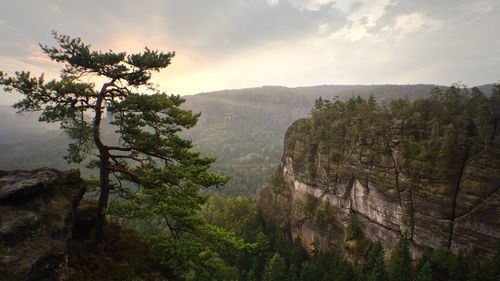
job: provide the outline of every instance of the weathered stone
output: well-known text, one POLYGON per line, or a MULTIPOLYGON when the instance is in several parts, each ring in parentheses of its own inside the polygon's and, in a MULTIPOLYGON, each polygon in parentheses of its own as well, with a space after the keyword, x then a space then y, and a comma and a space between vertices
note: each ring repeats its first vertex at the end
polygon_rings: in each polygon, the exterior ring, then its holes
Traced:
POLYGON ((56 177, 56 175, 54 171, 46 169, 47 170, 38 170, 34 172, 17 171, 9 173, 1 178, 0 179, 0 200, 4 201, 7 200, 14 200, 35 195, 43 191, 48 186, 52 184, 56 177))
MULTIPOLYGON (((285 148, 279 172, 282 187, 278 195, 270 185, 261 192, 259 205, 264 215, 281 224, 289 226, 293 237, 300 237, 304 247, 311 252, 311 243, 315 240, 320 248, 341 248, 350 217, 353 213, 360 219, 363 236, 372 241, 379 240, 388 252, 392 250, 401 236, 405 234, 410 235, 412 256, 417 257, 425 247, 445 247, 455 252, 476 249, 481 255, 494 256, 500 236, 500 140, 498 131, 489 145, 472 141, 470 124, 466 122, 464 128, 460 128, 452 162, 436 167, 437 163, 432 163, 413 158, 407 160, 401 147, 406 140, 404 130, 410 131, 416 129, 401 121, 395 122, 392 133, 384 139, 353 143, 353 137, 345 135, 345 144, 331 141, 329 149, 313 150, 315 140, 302 131, 308 120, 298 120, 288 129, 285 139, 285 148), (305 202, 311 195, 322 203, 329 201, 331 212, 344 228, 326 227, 303 215, 305 202), (300 153, 296 152, 297 146, 294 140, 301 145, 300 153), (339 242, 333 246, 332 241, 339 242)), ((424 138, 430 138, 431 130, 423 128, 417 134, 424 138)))
POLYGON ((1 199, 0 204, 0 280, 64 280, 67 276, 67 242, 71 237, 73 215, 85 190, 85 185, 79 176, 79 172, 74 170, 65 172, 45 168, 31 171, 11 171, 0 178, 1 199))
POLYGON ((8 172, 6 171, 0 170, 0 178, 1 178, 8 174, 8 172))

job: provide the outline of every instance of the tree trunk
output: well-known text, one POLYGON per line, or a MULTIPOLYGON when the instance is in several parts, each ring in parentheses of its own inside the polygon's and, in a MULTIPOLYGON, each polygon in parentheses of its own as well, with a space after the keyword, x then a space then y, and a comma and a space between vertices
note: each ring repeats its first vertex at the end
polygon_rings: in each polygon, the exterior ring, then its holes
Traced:
POLYGON ((98 209, 96 219, 96 244, 101 243, 104 239, 105 211, 108 204, 110 179, 109 174, 109 168, 108 164, 109 160, 109 151, 102 141, 100 134, 100 129, 103 111, 103 103, 106 89, 113 84, 115 80, 114 79, 109 83, 105 83, 102 87, 97 98, 95 108, 95 114, 93 128, 93 134, 94 142, 99 152, 100 168, 100 194, 98 204, 98 209))
POLYGON ((101 160, 100 175, 100 194, 98 202, 98 208, 95 227, 96 233, 95 239, 97 244, 101 243, 104 239, 104 227, 106 222, 105 213, 108 204, 109 192, 109 186, 110 180, 109 175, 108 164, 107 166, 109 156, 105 153, 104 155, 101 151, 100 162, 101 160))

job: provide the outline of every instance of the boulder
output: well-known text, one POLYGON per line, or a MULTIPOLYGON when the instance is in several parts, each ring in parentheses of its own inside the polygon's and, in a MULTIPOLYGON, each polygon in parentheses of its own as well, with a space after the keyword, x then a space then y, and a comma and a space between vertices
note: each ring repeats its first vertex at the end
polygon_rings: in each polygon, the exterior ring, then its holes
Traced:
POLYGON ((0 280, 65 280, 67 276, 67 245, 72 233, 73 215, 86 189, 85 183, 81 180, 79 170, 72 170, 63 172, 52 169, 44 168, 30 171, 19 170, 0 173, 0 280))

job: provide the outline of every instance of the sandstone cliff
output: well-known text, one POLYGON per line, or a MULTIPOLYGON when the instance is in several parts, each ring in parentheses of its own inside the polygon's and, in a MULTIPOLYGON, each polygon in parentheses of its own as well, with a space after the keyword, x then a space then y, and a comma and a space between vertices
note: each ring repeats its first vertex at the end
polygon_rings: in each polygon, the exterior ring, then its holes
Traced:
POLYGON ((376 105, 372 101, 352 100, 348 102, 318 102, 310 118, 296 121, 287 131, 282 162, 273 180, 260 194, 259 205, 264 214, 282 227, 289 228, 293 237, 300 237, 304 246, 310 251, 315 247, 334 249, 347 253, 362 254, 364 242, 380 240, 386 249, 392 249, 404 233, 410 237, 413 256, 418 256, 426 245, 432 248, 445 247, 455 252, 475 248, 486 256, 495 254, 500 238, 500 136, 498 128, 498 100, 453 89, 433 94, 432 98, 387 109, 376 105), (362 236, 350 237, 349 230, 359 226, 362 236))
POLYGON ((77 170, 65 172, 44 168, 30 171, 22 171, 0 172, 0 280, 65 280, 67 276, 67 243, 71 236, 74 212, 85 191, 85 186, 77 170))

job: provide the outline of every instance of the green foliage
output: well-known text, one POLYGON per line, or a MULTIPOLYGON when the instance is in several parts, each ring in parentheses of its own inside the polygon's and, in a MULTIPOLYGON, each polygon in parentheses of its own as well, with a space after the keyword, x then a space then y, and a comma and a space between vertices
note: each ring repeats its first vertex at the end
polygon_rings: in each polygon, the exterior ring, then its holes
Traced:
POLYGON ((457 257, 446 248, 438 248, 434 250, 430 259, 433 267, 439 276, 446 277, 448 280, 449 275, 455 275, 456 273, 458 262, 457 257))
POLYGON ((397 281, 412 281, 412 262, 409 250, 409 239, 404 235, 403 235, 395 248, 392 253, 391 263, 390 280, 397 281))
POLYGON ((219 226, 229 230, 237 226, 246 231, 237 231, 238 235, 246 241, 252 241, 253 247, 239 252, 223 250, 219 252, 228 265, 238 269, 238 280, 323 280, 324 276, 328 276, 326 280, 352 280, 352 276, 356 274, 352 265, 342 259, 336 254, 319 252, 311 258, 302 247, 300 240, 292 241, 287 233, 262 219, 256 209, 254 201, 248 198, 225 198, 213 196, 203 209, 203 213, 209 222, 214 222, 219 226), (311 270, 311 274, 305 274, 311 270))
MULTIPOLYGON (((231 176, 231 180, 224 186, 216 189, 209 189, 205 192, 234 196, 240 195, 255 196, 257 190, 266 183, 281 159, 283 151, 283 138, 288 127, 296 120, 307 116, 313 106, 314 100, 321 96, 323 100, 344 101, 353 96, 367 97, 372 94, 376 100, 387 103, 405 96, 407 101, 425 97, 433 85, 386 85, 354 86, 324 86, 295 88, 269 87, 224 91, 187 96, 183 108, 202 113, 197 126, 181 133, 181 135, 193 140, 194 147, 205 155, 215 156, 218 160, 212 166, 212 171, 231 176)), ((9 108, 0 106, 0 146, 6 149, 0 149, 0 169, 31 169, 43 166, 65 169, 67 165, 63 160, 64 148, 68 147, 68 139, 49 124, 34 125, 32 118, 38 118, 37 113, 18 117, 10 113, 9 108)), ((324 138, 318 149, 334 145, 336 149, 330 151, 335 163, 342 160, 343 153, 339 146, 329 142, 328 138, 324 138)), ((111 135, 114 130, 103 123, 103 133, 106 139, 118 139, 111 135)), ((83 174, 96 174, 91 170, 86 169, 83 165, 78 165, 83 174)), ((343 126, 338 126, 337 122, 329 124, 336 126, 340 135, 343 126)), ((486 96, 490 95, 490 87, 484 87, 485 91, 486 96)))
POLYGON ((347 240, 353 240, 358 239, 362 237, 361 223, 359 219, 355 213, 354 214, 353 212, 349 218, 347 230, 347 240))
POLYGON ((328 233, 328 229, 333 227, 342 228, 338 220, 332 212, 332 207, 329 199, 324 200, 326 201, 320 202, 317 198, 318 201, 317 206, 314 210, 312 218, 312 221, 314 225, 318 226, 318 229, 324 232, 324 233, 328 233))
POLYGON ((263 281, 279 281, 284 280, 286 275, 285 272, 286 271, 285 262, 283 258, 278 254, 280 253, 275 253, 272 257, 267 264, 264 272, 263 281))
POLYGON ((379 241, 371 246, 368 252, 365 262, 363 271, 368 280, 373 281, 385 281, 389 280, 387 272, 384 257, 385 259, 385 251, 379 241))
POLYGON ((315 178, 317 176, 317 172, 315 163, 313 162, 308 162, 307 171, 309 175, 311 178, 315 178))
POLYGON ((172 274, 164 270, 159 263, 155 260, 153 251, 147 240, 138 232, 118 224, 114 223, 109 223, 106 227, 106 231, 110 239, 104 243, 100 244, 97 249, 92 247, 92 240, 80 240, 74 239, 69 241, 68 265, 71 271, 70 280, 79 281, 114 280, 118 281, 125 280, 165 280, 165 277, 172 274))
MULTIPOLYGON (((21 111, 41 111, 40 122, 59 122, 68 136, 68 162, 80 163, 88 159, 89 167, 100 167, 101 209, 106 209, 109 188, 116 194, 108 209, 108 214, 135 224, 149 239, 154 256, 163 269, 188 280, 260 280, 277 276, 289 280, 352 280, 353 276, 363 276, 361 272, 335 254, 318 252, 312 257, 307 257, 298 243, 290 240, 289 234, 266 224, 259 216, 253 201, 245 199, 215 199, 202 208, 207 199, 199 194, 200 188, 226 183, 228 178, 220 176, 209 169, 215 160, 192 151, 192 143, 178 135, 196 124, 199 115, 180 108, 185 99, 159 92, 149 83, 152 73, 168 66, 174 54, 145 49, 141 54, 131 54, 93 51, 80 40, 54 34, 58 48, 41 47, 53 61, 65 63, 59 80, 45 81, 44 76, 34 77, 28 72, 17 72, 11 77, 0 71, 0 83, 9 92, 16 91, 26 97, 14 106, 21 111), (115 131, 118 138, 110 141, 103 133, 109 129, 115 131), (97 91, 95 85, 101 79, 106 81, 97 91), (108 120, 102 114, 106 108, 110 114, 108 120)), ((405 128, 400 146, 406 158, 401 168, 414 177, 434 170, 436 177, 446 177, 456 173, 456 166, 463 158, 463 146, 472 151, 489 153, 492 144, 500 94, 500 86, 496 84, 492 95, 487 97, 477 89, 470 90, 454 86, 447 89, 435 89, 429 98, 412 102, 407 99, 395 100, 387 106, 378 105, 372 96, 367 101, 359 97, 345 101, 317 99, 310 118, 296 121, 287 134, 286 147, 290 157, 307 161, 296 170, 316 177, 317 152, 325 153, 334 170, 349 159, 350 153, 365 146, 385 152, 391 149, 393 123, 401 121, 405 128)), ((230 104, 242 120, 250 120, 255 116, 256 123, 245 126, 229 121, 223 125, 219 122, 207 123, 212 135, 197 145, 206 151, 203 145, 226 152, 228 156, 224 165, 214 167, 216 171, 229 171, 239 176, 242 191, 254 188, 269 175, 279 158, 281 136, 274 132, 287 127, 294 116, 276 123, 270 122, 269 112, 276 114, 274 109, 256 113, 253 97, 242 97, 254 105, 249 112, 230 104), (259 144, 262 149, 256 150, 254 144, 259 144)), ((433 277, 454 280, 498 280, 498 258, 490 262, 437 250, 425 265, 418 267, 416 276, 425 280, 429 275, 426 268, 429 262, 433 277)), ((382 246, 375 244, 370 250, 363 270, 367 280, 387 280, 382 246)), ((391 274, 392 280, 409 280, 411 269, 407 244, 398 246, 393 255, 391 274)), ((314 199, 307 196, 304 213, 318 223, 330 223, 329 214, 312 194, 314 199)), ((109 273, 97 270, 112 279, 134 277, 136 266, 125 264, 120 270, 111 265, 109 273)), ((348 236, 357 236, 354 227, 348 236)), ((96 257, 102 267, 107 263, 96 257)), ((223 120, 233 120, 235 113, 223 120)))
MULTIPOLYGON (((497 250, 497 254, 491 258, 486 258, 478 254, 474 249, 464 254, 465 253, 454 254, 445 248, 437 248, 424 255, 423 260, 426 262, 430 263, 432 274, 432 280, 442 281, 453 280, 461 280, 465 281, 472 280, 497 281, 500 276, 499 266, 500 264, 498 259, 500 251, 497 250)), ((417 265, 417 273, 422 267, 423 263, 419 261, 417 265)))
POLYGON ((198 257, 201 262, 201 266, 197 267, 198 270, 189 272, 186 276, 185 280, 200 281, 225 280, 237 280, 237 271, 235 268, 227 266, 226 263, 214 252, 209 250, 199 253, 198 257))
POLYGON ((311 257, 311 259, 305 262, 302 267, 301 280, 309 280, 342 281, 346 281, 353 280, 356 275, 354 268, 351 264, 334 253, 323 252, 315 255, 311 257))
MULTIPOLYGON (((278 87, 265 87, 207 93, 186 97, 187 101, 185 107, 197 112, 201 111, 203 115, 200 119, 200 125, 186 132, 184 135, 194 140, 194 146, 209 155, 216 156, 218 160, 213 166, 214 170, 222 174, 231 175, 231 180, 224 187, 209 191, 228 196, 235 196, 239 195, 254 196, 259 188, 266 183, 281 159, 283 151, 283 138, 288 127, 296 120, 307 116, 316 98, 321 96, 324 100, 334 98, 344 101, 354 94, 368 97, 371 93, 377 98, 394 99, 402 96, 421 97, 431 89, 431 85, 414 85, 402 86, 379 85, 375 86, 327 86, 292 88, 278 87)), ((308 150, 304 147, 304 153, 308 150)))
POLYGON ((319 199, 314 196, 313 194, 307 193, 306 192, 304 203, 304 215, 308 218, 312 218, 314 215, 316 209, 319 205, 320 203, 319 199))
MULTIPOLYGON (((482 261, 482 268, 481 272, 483 272, 486 280, 500 280, 500 245, 498 245, 497 248, 495 256, 491 259, 486 261, 482 261)), ((498 92, 500 95, 500 88, 499 86, 498 92)))
POLYGON ((239 196, 237 197, 224 198, 217 195, 212 195, 202 209, 202 213, 208 223, 221 227, 241 237, 254 237, 258 232, 257 209, 255 200, 248 197, 239 196))
POLYGON ((421 268, 417 270, 414 280, 415 281, 432 281, 432 272, 431 267, 429 262, 425 262, 421 268))
POLYGON ((452 86, 448 88, 435 88, 428 97, 412 101, 406 98, 391 100, 388 105, 378 105, 374 98, 364 99, 358 97, 343 101, 339 99, 327 100, 317 99, 310 118, 296 121, 287 132, 285 146, 285 155, 294 158, 294 170, 315 177, 317 170, 317 152, 328 157, 328 166, 330 171, 338 171, 346 162, 355 164, 360 162, 370 168, 370 162, 377 158, 391 157, 390 151, 398 148, 402 153, 401 161, 398 165, 399 172, 405 173, 412 179, 417 179, 424 175, 431 175, 437 179, 456 178, 461 170, 461 164, 468 155, 477 155, 481 152, 496 157, 493 145, 495 122, 499 101, 498 86, 494 87, 493 93, 489 96, 485 95, 477 88, 468 89, 462 86, 452 86))
MULTIPOLYGON (((233 246, 217 251, 228 267, 237 270, 238 280, 267 280, 273 276, 280 276, 281 280, 358 280, 376 280, 385 281, 389 280, 385 258, 385 252, 383 247, 379 242, 372 244, 367 254, 363 266, 357 266, 343 259, 338 253, 315 251, 311 257, 302 248, 300 240, 291 241, 289 235, 261 218, 252 199, 242 197, 228 198, 213 196, 203 208, 203 213, 209 221, 221 227, 231 231, 239 227, 245 231, 236 231, 239 238, 253 242, 254 247, 240 247, 243 251, 228 250, 238 248, 233 246), (282 270, 270 270, 270 268, 281 268, 282 270)), ((417 280, 435 280, 439 281, 452 280, 467 280, 466 278, 491 281, 498 276, 498 259, 490 259, 478 258, 477 254, 472 252, 464 256, 454 255, 445 249, 425 250, 422 259, 416 262, 415 275, 411 275, 412 267, 408 249, 408 240, 404 237, 392 253, 392 259, 390 265, 391 280, 417 280)), ((317 203, 315 210, 322 209, 324 204, 317 203)), ((232 243, 220 243, 228 246, 232 243)))
POLYGON ((232 258, 237 258, 242 255, 248 255, 256 250, 257 244, 251 244, 245 243, 242 239, 238 239, 231 233, 218 227, 210 225, 206 225, 192 234, 185 234, 174 239, 169 233, 161 232, 150 236, 151 244, 155 252, 156 257, 164 268, 187 280, 236 280, 237 271, 232 262, 232 258))
MULTIPOLYGON (((292 241, 288 234, 262 219, 257 211, 254 199, 245 197, 229 198, 214 196, 209 198, 202 208, 202 213, 207 221, 217 225, 198 230, 198 235, 183 235, 178 239, 172 239, 168 232, 162 232, 144 237, 139 233, 113 223, 108 226, 116 229, 109 232, 113 239, 100 245, 105 255, 101 257, 90 251, 85 244, 91 241, 73 241, 70 256, 70 266, 76 270, 76 280, 128 280, 133 277, 154 280, 171 276, 183 280, 250 280, 254 281, 269 280, 328 280, 341 281, 388 280, 383 246, 379 243, 375 243, 370 247, 363 265, 357 265, 345 260, 337 253, 317 251, 313 256, 309 256, 302 247, 300 239, 292 241), (236 237, 229 233, 238 228, 242 229, 236 232, 236 237)), ((473 251, 463 255, 454 255, 446 249, 433 249, 427 248, 417 263, 413 281, 481 280, 494 281, 498 280, 498 269, 499 253, 491 259, 480 257, 473 251)), ((405 247, 400 246, 393 251, 392 274, 396 253, 405 247)))

